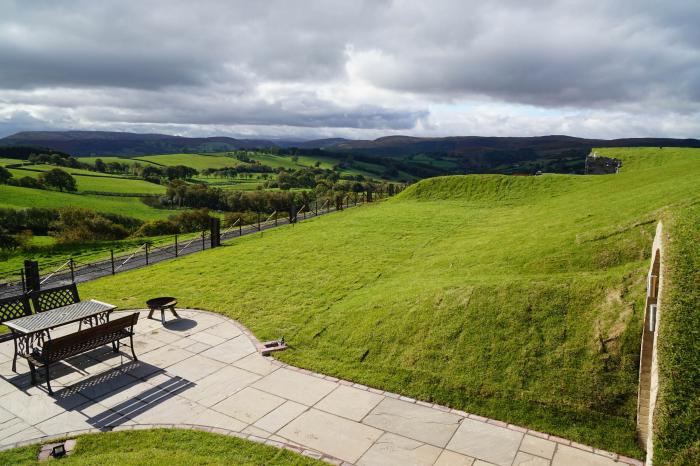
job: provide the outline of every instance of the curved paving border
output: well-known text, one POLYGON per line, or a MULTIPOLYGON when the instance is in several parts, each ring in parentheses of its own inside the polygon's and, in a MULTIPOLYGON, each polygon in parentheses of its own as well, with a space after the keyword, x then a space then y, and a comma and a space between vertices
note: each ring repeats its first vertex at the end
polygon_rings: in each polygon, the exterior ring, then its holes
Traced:
MULTIPOLYGON (((459 417, 457 429, 461 429, 464 420, 469 420, 468 435, 477 438, 483 437, 485 442, 496 432, 513 432, 512 436, 517 437, 516 450, 520 455, 533 456, 523 452, 528 449, 522 444, 524 438, 545 440, 548 446, 550 441, 554 446, 549 453, 549 458, 532 457, 548 464, 554 456, 555 450, 565 452, 569 461, 583 461, 579 464, 623 464, 642 466, 641 461, 574 442, 555 436, 443 406, 411 398, 292 366, 267 356, 266 361, 277 367, 323 380, 325 385, 331 382, 338 385, 321 398, 342 386, 369 393, 368 397, 382 396, 384 400, 397 400, 399 402, 414 404, 417 408, 409 408, 421 412, 420 416, 449 416, 453 419, 459 417)), ((289 443, 240 431, 202 425, 183 423, 170 424, 146 423, 132 423, 132 425, 106 426, 99 428, 86 429, 45 436, 41 436, 2 446, 0 450, 38 443, 52 442, 57 439, 89 433, 157 428, 195 429, 237 437, 289 450, 333 464, 352 465, 318 449, 307 448, 298 443, 289 443)), ((380 419, 379 424, 361 425, 382 433, 370 440, 370 446, 358 458, 363 460, 374 447, 394 452, 403 449, 410 450, 419 448, 439 450, 435 446, 414 441, 416 436, 401 436, 403 433, 382 425, 387 419, 380 419)), ((218 318, 237 327, 260 353, 262 344, 247 327, 221 314, 199 309, 181 309, 185 312, 193 312, 218 318)), ((437 459, 429 464, 453 464, 449 462, 440 462, 446 451, 452 455, 452 450, 440 449, 444 453, 437 459)), ((306 411, 321 402, 320 400, 306 405, 306 411)), ((453 431, 448 439, 451 445, 457 432, 453 431)), ((433 421, 424 421, 427 427, 434 427, 433 421)), ((382 451, 375 451, 375 462, 381 455, 382 451)), ((449 446, 447 439, 441 447, 449 446)), ((301 415, 297 414, 293 421, 298 420, 301 415)), ((285 440, 277 435, 271 435, 281 440, 285 440)), ((375 412, 379 403, 374 403, 375 412)), ((250 383, 240 390, 255 383, 250 383)), ((352 422, 343 418, 344 422, 352 422)))

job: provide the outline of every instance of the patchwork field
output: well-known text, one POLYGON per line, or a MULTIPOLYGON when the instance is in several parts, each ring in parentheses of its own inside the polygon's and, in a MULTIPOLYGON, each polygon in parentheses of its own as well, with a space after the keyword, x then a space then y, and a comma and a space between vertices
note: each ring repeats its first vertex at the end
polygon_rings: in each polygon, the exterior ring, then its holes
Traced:
POLYGON ((55 208, 67 206, 81 207, 97 211, 118 214, 138 218, 143 220, 161 218, 167 218, 174 211, 152 208, 144 204, 138 197, 122 196, 107 196, 92 194, 69 193, 4 185, 0 185, 0 207, 8 207, 20 209, 30 207, 55 208))
MULTIPOLYGON (((68 168, 64 170, 73 175, 76 180, 77 188, 79 192, 115 193, 120 194, 147 195, 164 194, 166 190, 164 186, 145 181, 145 180, 102 174, 85 170, 73 169, 68 168)), ((27 176, 34 178, 38 178, 43 171, 47 171, 57 167, 46 165, 33 165, 26 168, 31 168, 31 170, 23 168, 13 168, 9 169, 15 178, 19 178, 27 176)))
POLYGON ((621 174, 605 176, 548 175, 535 177, 471 176, 433 178, 418 183, 390 201, 247 237, 216 250, 82 285, 81 294, 110 301, 123 308, 140 306, 144 299, 159 294, 178 296, 181 305, 218 311, 245 323, 263 340, 284 336, 293 348, 278 357, 292 364, 551 433, 623 454, 641 455, 634 438, 639 339, 648 253, 655 225, 665 210, 699 200, 700 151, 680 149, 613 149, 597 151, 623 159, 621 174))

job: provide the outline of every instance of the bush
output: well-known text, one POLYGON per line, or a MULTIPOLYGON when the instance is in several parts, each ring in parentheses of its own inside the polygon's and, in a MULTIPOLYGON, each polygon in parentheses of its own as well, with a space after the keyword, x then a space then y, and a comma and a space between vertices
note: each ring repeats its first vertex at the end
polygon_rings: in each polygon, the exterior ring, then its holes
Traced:
POLYGON ((123 239, 129 236, 129 232, 124 226, 117 224, 103 216, 95 212, 85 209, 73 207, 66 207, 58 210, 59 219, 51 225, 59 243, 70 243, 99 240, 116 240, 123 239))
POLYGON ((45 187, 39 179, 34 178, 27 176, 25 176, 17 180, 18 186, 23 187, 37 189, 44 189, 45 187))
POLYGON ((12 177, 13 176, 11 172, 4 167, 0 167, 0 184, 6 184, 12 177))
POLYGON ((135 236, 156 236, 170 234, 176 234, 180 232, 179 226, 173 220, 153 220, 145 223, 136 231, 135 236))
POLYGON ((209 214, 209 210, 205 208, 206 209, 199 209, 190 211, 186 211, 176 215, 170 216, 169 220, 177 225, 178 225, 180 232, 193 232, 197 231, 208 230, 210 227, 211 216, 209 214))

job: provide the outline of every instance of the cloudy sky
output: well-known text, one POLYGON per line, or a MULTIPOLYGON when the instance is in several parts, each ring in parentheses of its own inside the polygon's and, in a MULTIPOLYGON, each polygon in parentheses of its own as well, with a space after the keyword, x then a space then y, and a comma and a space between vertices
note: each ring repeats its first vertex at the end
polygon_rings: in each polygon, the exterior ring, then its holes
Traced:
POLYGON ((645 0, 357 1, 230 1, 0 1, 0 137, 22 130, 75 129, 115 130, 177 134, 315 138, 332 136, 372 138, 390 134, 431 135, 524 135, 565 134, 584 137, 700 137, 700 3, 696 0, 645 0))

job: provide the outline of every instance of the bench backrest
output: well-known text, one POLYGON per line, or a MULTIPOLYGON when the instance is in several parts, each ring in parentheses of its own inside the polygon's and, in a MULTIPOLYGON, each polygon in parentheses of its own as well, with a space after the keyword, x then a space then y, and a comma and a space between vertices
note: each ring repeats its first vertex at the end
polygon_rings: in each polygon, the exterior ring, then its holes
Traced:
POLYGON ((26 295, 21 295, 8 298, 0 299, 0 323, 1 323, 18 318, 29 315, 32 313, 29 301, 26 295))
POLYGON ((117 340, 125 336, 124 331, 133 332, 133 327, 138 321, 139 313, 133 313, 133 314, 71 334, 54 339, 45 342, 42 351, 42 359, 46 362, 51 362, 61 360, 90 350, 117 340))
POLYGON ((43 290, 32 292, 32 299, 35 312, 42 312, 61 307, 76 303, 80 301, 76 284, 75 283, 67 285, 43 290))

